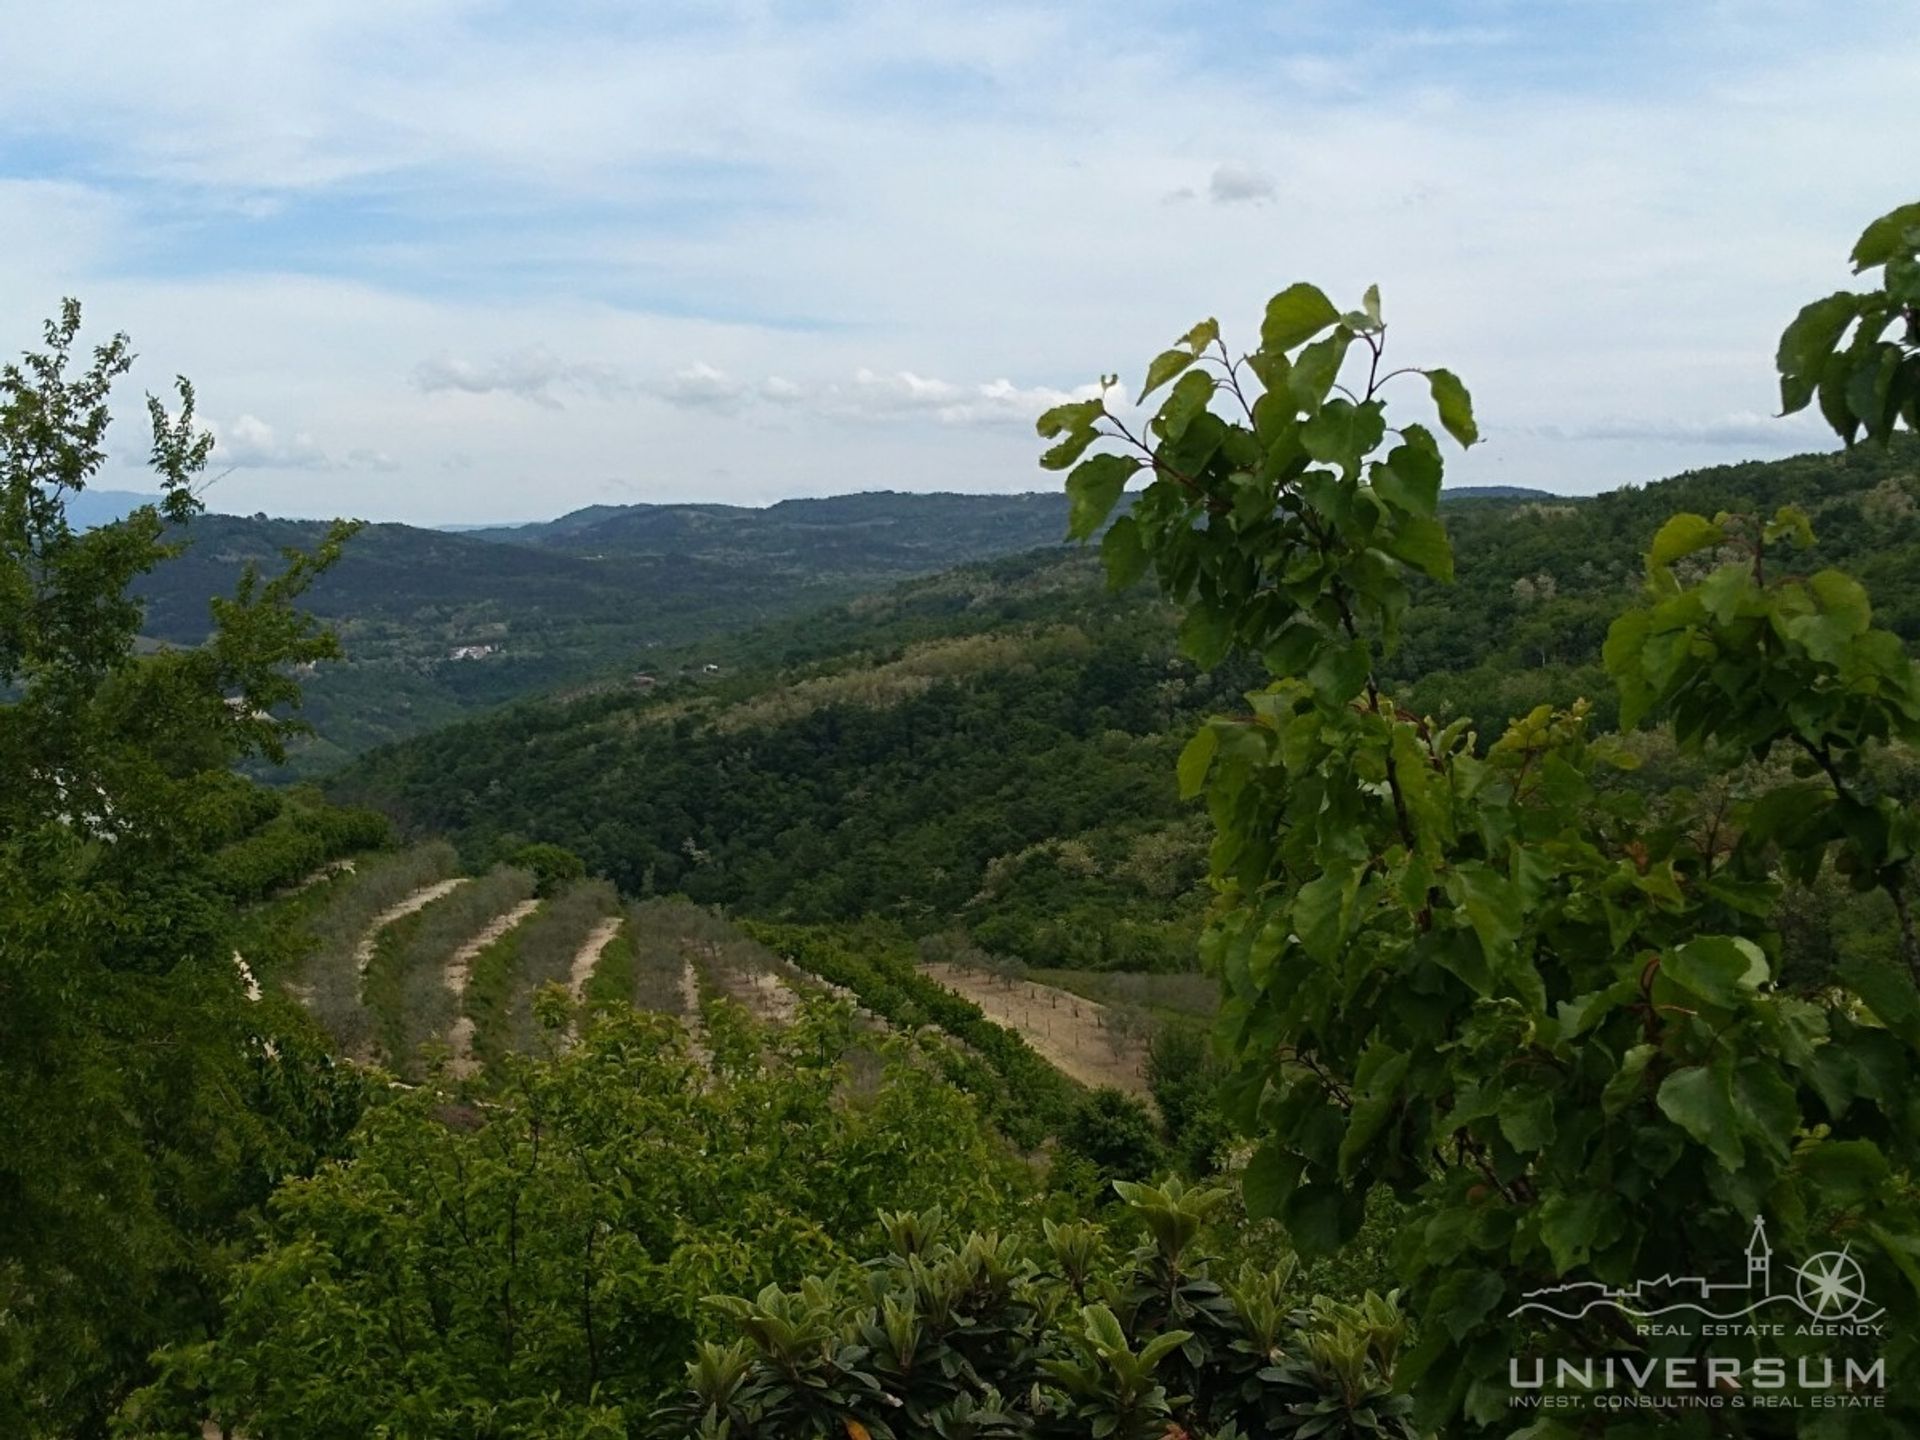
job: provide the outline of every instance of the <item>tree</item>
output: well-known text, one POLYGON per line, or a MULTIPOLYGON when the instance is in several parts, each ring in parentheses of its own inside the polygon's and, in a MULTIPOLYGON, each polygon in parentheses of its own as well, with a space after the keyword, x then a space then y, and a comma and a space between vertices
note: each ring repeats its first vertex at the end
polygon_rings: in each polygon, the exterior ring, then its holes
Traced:
POLYGON ((80 533, 67 524, 65 504, 105 463, 110 392, 133 358, 124 335, 100 345, 76 375, 80 307, 71 301, 45 330, 45 348, 0 369, 0 1136, 0 1431, 22 1434, 97 1434, 157 1342, 207 1320, 240 1215, 281 1175, 311 1162, 353 1102, 299 1020, 283 1003, 248 1004, 234 961, 233 908, 209 859, 257 813, 229 769, 242 755, 280 756, 298 690, 287 669, 337 653, 333 638, 292 607, 302 590, 338 553, 346 528, 268 581, 249 569, 232 598, 213 600, 214 631, 202 647, 137 654, 142 609, 129 587, 169 556, 200 505, 193 490, 213 444, 195 425, 193 389, 180 380, 174 413, 150 396, 151 465, 164 497, 115 524, 80 533))
MULTIPOLYGON (((1906 1099, 1920 1055, 1920 993, 1904 969, 1856 961, 1825 987, 1799 994, 1776 982, 1782 880, 1830 865, 1902 906, 1920 817, 1871 785, 1874 760, 1891 744, 1920 743, 1920 681, 1897 636, 1875 627, 1862 587, 1837 571, 1795 575, 1780 553, 1814 538, 1803 514, 1675 516, 1652 538, 1644 603, 1613 623, 1605 649, 1626 725, 1653 720, 1711 769, 1787 752, 1797 770, 1704 813, 1620 783, 1634 752, 1595 730, 1587 703, 1533 709, 1484 746, 1465 720, 1443 725, 1402 707, 1381 680, 1415 576, 1448 581, 1452 555, 1437 509, 1443 456, 1424 425, 1388 426, 1384 390, 1395 377, 1423 376, 1443 429, 1464 446, 1478 437, 1466 389, 1448 370, 1389 369, 1378 293, 1344 314, 1313 286, 1295 285, 1270 302, 1257 349, 1235 360, 1207 320, 1149 366, 1142 397, 1176 382, 1142 430, 1097 397, 1043 415, 1048 467, 1067 469, 1075 535, 1096 534, 1137 473, 1149 481, 1101 542, 1115 584, 1151 572, 1183 611, 1187 652, 1212 665, 1236 648, 1260 655, 1272 677, 1240 714, 1208 721, 1181 754, 1182 788, 1205 797, 1216 828, 1206 961, 1223 979, 1223 1031, 1238 1068, 1225 1089, 1232 1118, 1260 1141, 1245 1174, 1249 1212, 1280 1217, 1305 1254, 1335 1251, 1358 1231, 1369 1192, 1388 1186, 1407 1207, 1394 1255, 1418 1311, 1419 1337, 1407 1360, 1423 1423, 1453 1431, 1515 1424, 1509 1363, 1534 1358, 1682 1359, 1878 1353, 1870 1339, 1711 1337, 1683 1324, 1649 1334, 1606 1307, 1556 1327, 1517 1311, 1523 1291, 1556 1283, 1711 1273, 1767 1216, 1777 1248, 1800 1255, 1844 1248, 1885 1315, 1886 1410, 1845 1418, 1845 1434, 1903 1433, 1912 1413, 1920 1233, 1911 1180, 1920 1128, 1906 1099)), ((1849 301, 1867 336, 1893 304, 1911 317, 1916 232, 1911 207, 1870 227, 1855 257, 1887 266, 1889 300, 1849 301)), ((1893 412, 1852 377, 1840 430, 1890 434, 1893 412)), ((1742 1426, 1816 1429, 1841 1427, 1831 1411, 1741 1412, 1742 1426)), ((1904 377, 1911 353, 1851 345, 1845 365, 1904 377)), ((1792 405, 1805 383, 1805 316, 1782 355, 1792 405)), ((1555 1435, 1600 1422, 1576 1411, 1530 1432, 1555 1435)), ((1669 1418, 1704 1433, 1717 1419, 1696 1410, 1669 1418)))

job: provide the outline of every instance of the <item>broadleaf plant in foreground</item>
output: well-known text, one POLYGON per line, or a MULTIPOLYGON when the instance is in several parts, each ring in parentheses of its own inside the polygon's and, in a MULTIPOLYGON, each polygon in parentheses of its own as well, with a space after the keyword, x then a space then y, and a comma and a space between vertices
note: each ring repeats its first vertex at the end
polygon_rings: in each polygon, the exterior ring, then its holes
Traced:
MULTIPOLYGON (((1884 1386, 1853 1386, 1874 1408, 1631 1411, 1631 1424, 1710 1433, 1908 1434, 1916 1404, 1920 1223, 1912 1183, 1920 1125, 1911 1097, 1920 1045, 1912 870, 1920 812, 1875 782, 1888 753, 1920 742, 1920 680, 1898 637, 1875 627, 1863 587, 1837 570, 1803 571, 1813 535, 1803 514, 1676 516, 1653 537, 1643 600, 1614 623, 1605 652, 1627 726, 1653 723, 1727 780, 1713 804, 1639 794, 1621 779, 1635 752, 1624 737, 1594 734, 1586 703, 1531 711, 1492 738, 1403 709, 1379 678, 1412 584, 1449 580, 1452 554, 1438 512, 1443 448, 1425 425, 1388 417, 1387 398, 1422 379, 1442 429, 1464 446, 1478 437, 1467 390, 1450 371, 1390 366, 1378 293, 1344 313, 1313 286, 1295 285, 1272 300, 1257 349, 1235 359, 1210 319, 1153 363, 1150 382, 1179 377, 1143 424, 1114 402, 1118 382, 1040 418, 1048 467, 1067 468, 1076 536, 1097 534, 1136 477, 1145 478, 1101 540, 1114 584, 1150 573, 1184 613, 1184 646, 1207 666, 1237 649, 1260 655, 1272 678, 1241 714, 1209 720, 1180 757, 1180 784, 1211 811, 1214 903, 1202 953, 1224 986, 1219 1041, 1236 1066, 1225 1093, 1234 1121, 1258 1141, 1244 1178, 1249 1213, 1279 1218, 1307 1256, 1337 1251, 1358 1232, 1369 1193, 1384 1185, 1407 1207, 1394 1254, 1418 1327, 1404 1366, 1421 1423, 1446 1433, 1602 1434, 1621 1411, 1517 1409, 1512 1380, 1540 1362, 1775 1356, 1885 1364, 1884 1386), (1759 1217, 1784 1257, 1845 1250, 1880 1315, 1878 1335, 1704 1336, 1686 1323, 1648 1332, 1606 1305, 1561 1324, 1514 1312, 1528 1289, 1736 1271, 1759 1217), (1829 870, 1892 899, 1905 964, 1853 961, 1799 994, 1776 980, 1782 882, 1829 870)), ((1883 438, 1907 421, 1920 212, 1909 206, 1870 227, 1855 260, 1885 266, 1887 290, 1847 301, 1857 338, 1829 361, 1846 326, 1797 320, 1780 352, 1789 409, 1818 391, 1837 431, 1883 438), (1907 323, 1905 346, 1879 337, 1897 315, 1907 323)))

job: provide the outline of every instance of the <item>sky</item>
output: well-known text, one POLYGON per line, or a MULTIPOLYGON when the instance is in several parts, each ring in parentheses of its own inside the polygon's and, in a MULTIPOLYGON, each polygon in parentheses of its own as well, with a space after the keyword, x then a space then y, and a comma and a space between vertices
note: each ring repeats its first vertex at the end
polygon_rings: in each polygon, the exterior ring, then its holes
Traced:
POLYGON ((149 490, 139 395, 188 374, 217 441, 212 509, 443 523, 536 520, 587 504, 701 500, 748 504, 864 489, 1027 491, 1059 483, 1035 465, 1034 415, 1109 371, 1136 382, 1149 358, 1206 315, 1250 348, 1267 295, 1309 279, 1347 307, 1380 284, 1394 361, 1452 367, 1472 388, 1485 441, 1451 462, 1448 480, 1589 493, 1715 463, 1827 447, 1816 423, 1774 417, 1773 344, 1799 305, 1849 282, 1843 257, 1867 220, 1914 197, 1909 147, 1920 39, 1910 0, 1274 0, 1263 3, 629 0, 326 0, 0 3, 10 62, 0 96, 0 350, 26 349, 66 294, 82 299, 92 335, 128 331, 139 354, 102 487, 149 490))

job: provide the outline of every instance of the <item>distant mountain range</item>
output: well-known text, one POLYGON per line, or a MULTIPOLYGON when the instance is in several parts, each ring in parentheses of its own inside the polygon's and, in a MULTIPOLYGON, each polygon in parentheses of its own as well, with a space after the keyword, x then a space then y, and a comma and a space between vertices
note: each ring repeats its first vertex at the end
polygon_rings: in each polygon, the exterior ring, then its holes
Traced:
MULTIPOLYGON (((369 526, 308 596, 309 609, 336 624, 348 651, 348 664, 325 667, 308 686, 308 715, 319 737, 302 748, 299 769, 311 773, 365 748, 447 722, 478 707, 646 663, 655 650, 834 604, 900 580, 973 561, 1062 543, 1068 514, 1064 495, 919 495, 879 493, 785 502, 763 509, 715 505, 596 506, 539 524, 460 532, 387 524, 369 526)), ((309 548, 325 533, 325 522, 205 514, 185 529, 186 552, 140 582, 150 640, 194 644, 208 633, 208 597, 228 592, 248 561, 272 572, 287 547, 309 548)))
MULTIPOLYGON (((880 492, 790 500, 762 508, 700 503, 589 506, 541 523, 457 529, 370 525, 308 596, 309 607, 338 628, 348 652, 346 664, 326 667, 308 684, 308 716, 318 734, 300 749, 295 773, 316 774, 369 747, 409 736, 505 700, 650 667, 660 650, 830 607, 912 577, 1064 543, 1068 505, 1061 491, 977 495, 880 492)), ((228 593, 245 563, 274 571, 285 549, 311 547, 325 532, 325 522, 209 514, 186 528, 186 552, 140 583, 150 641, 194 645, 208 633, 210 596, 228 593)), ((83 524, 107 523, 154 496, 92 490, 70 500, 70 513, 83 524)), ((1485 486, 1448 491, 1448 499, 1502 502, 1559 498, 1523 487, 1485 486)))

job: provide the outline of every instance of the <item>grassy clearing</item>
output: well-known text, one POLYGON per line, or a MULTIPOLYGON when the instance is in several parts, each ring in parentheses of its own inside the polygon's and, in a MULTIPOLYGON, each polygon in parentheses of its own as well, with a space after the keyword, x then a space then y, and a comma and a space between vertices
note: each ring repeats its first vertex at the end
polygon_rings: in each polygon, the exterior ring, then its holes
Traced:
POLYGON ((633 1003, 636 981, 637 951, 631 932, 631 917, 623 919, 621 929, 603 949, 585 990, 583 999, 590 1010, 608 1005, 620 1006, 633 1003))
POLYGON ((462 1009, 473 1024, 472 1053, 484 1063, 495 1063, 508 1051, 532 1049, 537 1035, 530 999, 540 986, 553 981, 566 986, 576 953, 600 920, 618 911, 618 895, 605 881, 590 881, 572 886, 546 902, 532 917, 481 951, 472 962, 462 1009))
POLYGON ((1024 978, 1051 987, 1066 990, 1106 1006, 1144 1011, 1158 1021, 1189 1025, 1210 1025, 1218 1011, 1219 983, 1214 977, 1195 973, 1174 974, 1118 971, 1101 972, 1060 969, 1036 969, 1024 972, 1024 978))
POLYGON ((366 863, 352 874, 339 876, 288 902, 301 911, 311 908, 308 926, 312 946, 299 968, 299 983, 317 1019, 349 1054, 366 1049, 373 1039, 373 1026, 361 1000, 361 978, 354 952, 376 919, 411 894, 459 873, 459 860, 451 844, 435 842, 366 863))
POLYGON ((448 960, 489 923, 533 895, 534 877, 525 870, 501 868, 453 891, 382 931, 363 981, 363 1000, 373 1019, 377 1039, 392 1066, 402 1074, 415 1074, 419 1068, 419 1046, 430 1039, 444 1037, 459 1008, 445 984, 444 971, 448 960))

